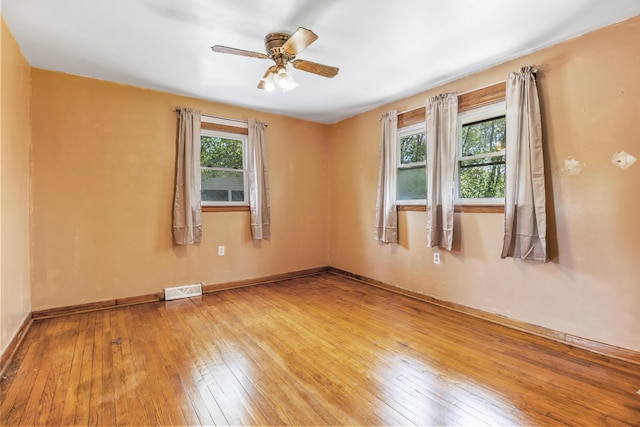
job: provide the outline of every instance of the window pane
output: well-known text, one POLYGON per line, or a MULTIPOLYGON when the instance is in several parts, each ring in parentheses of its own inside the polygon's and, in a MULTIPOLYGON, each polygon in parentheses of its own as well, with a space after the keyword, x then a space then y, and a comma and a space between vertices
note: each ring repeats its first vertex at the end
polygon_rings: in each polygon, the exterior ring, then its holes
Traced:
POLYGON ((232 197, 232 201, 241 202, 245 200, 244 197, 244 191, 242 190, 232 190, 231 193, 232 197))
POLYGON ((397 200, 405 200, 426 199, 426 171, 425 167, 415 167, 417 168, 398 169, 397 180, 397 200))
POLYGON ((469 156, 477 154, 488 153, 502 150, 505 146, 505 137, 506 125, 505 116, 494 118, 463 125, 461 138, 462 140, 462 156, 469 156))
POLYGON ((224 190, 203 190, 201 191, 202 201, 228 201, 228 191, 224 190))
POLYGON ((243 169, 243 157, 242 153, 243 145, 243 141, 238 139, 232 139, 209 136, 201 136, 201 145, 200 164, 204 167, 215 167, 237 169, 243 169))
POLYGON ((202 201, 228 201, 241 202, 245 201, 244 196, 244 173, 240 171, 239 172, 212 170, 201 170, 201 179, 202 183, 201 190, 202 201))
POLYGON ((481 159, 468 160, 459 162, 459 198, 497 198, 504 197, 505 156, 494 156, 481 159))
POLYGON ((407 164, 425 161, 426 149, 426 142, 425 133, 419 133, 400 138, 400 164, 407 164))

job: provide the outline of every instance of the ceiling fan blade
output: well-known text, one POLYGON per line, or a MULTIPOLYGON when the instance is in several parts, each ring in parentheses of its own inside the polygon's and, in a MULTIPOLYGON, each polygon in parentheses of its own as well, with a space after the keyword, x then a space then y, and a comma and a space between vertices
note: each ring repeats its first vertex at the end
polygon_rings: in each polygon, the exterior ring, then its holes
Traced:
POLYGON ((291 56, 295 56, 307 47, 316 40, 318 36, 310 30, 302 27, 299 27, 289 38, 282 47, 285 52, 291 56))
POLYGON ((294 68, 304 71, 316 74, 325 77, 332 78, 339 73, 339 68, 325 65, 305 60, 295 60, 291 62, 294 68))
POLYGON ((219 53, 224 53, 237 55, 257 58, 262 59, 267 59, 269 58, 266 54, 234 48, 219 45, 211 46, 212 51, 219 53))

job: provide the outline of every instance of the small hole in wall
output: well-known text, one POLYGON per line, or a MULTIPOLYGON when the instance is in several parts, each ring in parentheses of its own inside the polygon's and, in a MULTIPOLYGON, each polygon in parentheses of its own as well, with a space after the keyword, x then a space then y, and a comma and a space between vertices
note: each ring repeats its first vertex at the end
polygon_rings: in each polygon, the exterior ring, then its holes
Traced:
POLYGON ((570 155, 564 162, 564 166, 561 171, 566 175, 571 176, 576 176, 580 174, 586 165, 582 162, 575 159, 570 155))

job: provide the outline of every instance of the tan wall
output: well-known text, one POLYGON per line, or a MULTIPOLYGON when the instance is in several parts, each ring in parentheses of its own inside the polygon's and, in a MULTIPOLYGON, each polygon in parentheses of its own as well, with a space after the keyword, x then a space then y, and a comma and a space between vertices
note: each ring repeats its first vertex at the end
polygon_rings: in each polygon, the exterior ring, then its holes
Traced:
POLYGON ((29 152, 30 136, 29 113, 30 85, 30 68, 23 56, 3 17, 0 17, 0 353, 4 351, 22 323, 30 313, 29 228, 29 152))
POLYGON ((327 131, 324 125, 192 99, 38 69, 32 71, 33 150, 32 155, 32 298, 34 310, 158 292, 166 287, 200 282, 213 284, 328 265, 328 238, 325 231, 328 222, 327 131), (272 240, 259 243, 250 241, 249 212, 203 213, 204 240, 199 246, 177 247, 172 245, 171 222, 175 173, 176 105, 199 108, 205 114, 243 120, 252 117, 266 122, 272 205, 272 240), (217 245, 226 245, 226 257, 217 257, 217 245))
POLYGON ((640 17, 553 47, 338 123, 330 128, 331 265, 406 289, 576 335, 640 351, 640 196, 640 163, 623 171, 610 163, 613 153, 624 150, 640 158, 640 80, 637 76, 640 68, 640 17), (424 105, 426 98, 450 90, 463 92, 504 80, 508 73, 528 64, 537 64, 541 71, 538 78, 543 112, 543 128, 547 155, 548 207, 553 262, 546 264, 500 259, 503 224, 503 214, 456 213, 455 251, 443 254, 441 265, 433 265, 433 250, 426 247, 425 212, 401 212, 399 216, 400 240, 399 245, 380 245, 372 239, 375 214, 380 114, 393 108, 402 111, 424 105), (566 176, 559 171, 569 155, 587 164, 586 170, 579 176, 566 176))

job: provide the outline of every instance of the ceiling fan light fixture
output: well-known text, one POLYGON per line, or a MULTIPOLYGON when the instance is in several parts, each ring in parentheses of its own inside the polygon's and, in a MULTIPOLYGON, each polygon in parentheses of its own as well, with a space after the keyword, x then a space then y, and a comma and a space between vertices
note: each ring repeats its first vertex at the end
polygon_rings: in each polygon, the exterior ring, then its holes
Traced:
POLYGON ((298 85, 298 83, 294 81, 293 76, 290 70, 289 70, 284 66, 279 66, 274 76, 274 80, 277 86, 283 91, 289 91, 296 88, 298 85))
POLYGON ((263 89, 267 91, 267 92, 271 92, 275 89, 276 85, 274 79, 274 75, 273 73, 269 73, 266 77, 262 79, 264 83, 263 89))

